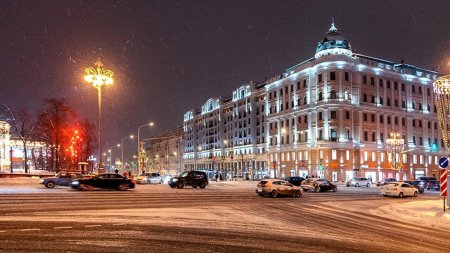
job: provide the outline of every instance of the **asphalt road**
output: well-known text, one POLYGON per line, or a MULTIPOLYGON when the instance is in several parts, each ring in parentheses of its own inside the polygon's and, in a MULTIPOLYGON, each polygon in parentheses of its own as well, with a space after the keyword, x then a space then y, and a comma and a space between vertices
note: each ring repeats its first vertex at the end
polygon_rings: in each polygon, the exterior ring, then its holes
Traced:
POLYGON ((172 189, 165 185, 140 185, 137 189, 125 192, 109 191, 99 191, 81 192, 62 187, 47 189, 42 186, 19 187, 0 194, 0 252, 263 252, 448 252, 450 239, 449 232, 438 228, 428 227, 375 215, 370 212, 381 205, 412 200, 417 201, 436 198, 436 194, 427 193, 416 198, 397 199, 379 196, 379 188, 351 188, 341 187, 338 192, 306 193, 300 198, 282 197, 275 199, 257 196, 254 191, 256 182, 213 183, 205 189, 172 189))

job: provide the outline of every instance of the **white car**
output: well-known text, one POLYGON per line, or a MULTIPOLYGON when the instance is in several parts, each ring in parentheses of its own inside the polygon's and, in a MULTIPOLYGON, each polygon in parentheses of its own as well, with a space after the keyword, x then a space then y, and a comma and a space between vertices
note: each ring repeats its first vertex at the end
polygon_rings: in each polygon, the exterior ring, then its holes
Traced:
POLYGON ((411 185, 407 183, 403 182, 392 182, 394 183, 389 183, 381 187, 381 194, 384 196, 397 196, 400 198, 402 198, 406 196, 412 196, 417 197, 418 193, 418 189, 411 185))
POLYGON ((159 173, 151 173, 147 172, 137 177, 136 178, 137 183, 140 184, 161 184, 163 183, 163 179, 159 173))

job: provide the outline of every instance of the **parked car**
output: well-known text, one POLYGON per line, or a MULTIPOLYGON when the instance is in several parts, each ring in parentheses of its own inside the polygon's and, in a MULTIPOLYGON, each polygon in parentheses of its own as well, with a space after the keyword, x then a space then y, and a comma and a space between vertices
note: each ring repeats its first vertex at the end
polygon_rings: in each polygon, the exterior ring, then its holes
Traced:
POLYGON ((151 172, 146 172, 135 178, 137 183, 140 184, 161 184, 164 182, 163 178, 159 173, 151 172))
POLYGON ((269 195, 270 196, 274 198, 279 196, 280 195, 286 195, 296 197, 300 197, 302 194, 302 188, 294 185, 284 180, 276 179, 269 179, 267 180, 263 180, 259 182, 257 186, 256 193, 261 196, 269 195))
POLYGON ((366 178, 362 178, 355 177, 347 181, 346 186, 348 187, 353 186, 357 187, 364 186, 369 187, 371 186, 371 182, 370 180, 366 178))
POLYGON ((77 179, 83 178, 83 174, 78 172, 68 172, 62 171, 58 173, 53 177, 45 178, 40 179, 40 184, 46 185, 44 186, 48 188, 53 188, 56 186, 69 186, 72 181, 72 180, 77 179))
POLYGON ((284 180, 296 186, 300 186, 302 181, 303 181, 306 179, 302 177, 286 177, 284 180))
POLYGON ((431 180, 426 183, 425 188, 428 190, 433 190, 440 191, 440 181, 435 180, 431 180))
POLYGON ((208 179, 206 173, 202 171, 185 171, 178 176, 174 177, 171 178, 168 183, 171 188, 175 188, 176 187, 180 189, 185 187, 189 185, 195 188, 200 187, 198 188, 204 189, 208 183, 208 179))
POLYGON ((377 185, 378 186, 382 186, 392 182, 396 182, 398 181, 394 178, 385 178, 381 181, 377 182, 376 186, 377 185))
POLYGON ((302 182, 300 187, 305 191, 319 192, 320 191, 327 191, 331 190, 334 192, 338 191, 337 190, 337 185, 325 179, 315 178, 308 178, 302 182))
POLYGON ((424 186, 423 181, 414 180, 412 181, 405 181, 405 183, 407 183, 413 186, 418 189, 418 192, 422 194, 422 192, 423 194, 425 189, 424 186))
POLYGON ((426 182, 430 181, 434 181, 438 180, 434 177, 428 176, 420 176, 422 177, 418 177, 417 180, 422 181, 426 181, 426 182))
POLYGON ((397 196, 400 198, 402 198, 406 196, 412 196, 417 197, 418 193, 418 189, 415 187, 405 182, 391 182, 381 187, 381 194, 384 196, 397 196))
POLYGON ((112 173, 106 173, 104 174, 100 174, 94 177, 87 179, 78 179, 72 181, 71 186, 74 189, 80 190, 103 189, 111 189, 125 191, 129 189, 135 188, 135 179, 130 179, 121 175, 112 173))

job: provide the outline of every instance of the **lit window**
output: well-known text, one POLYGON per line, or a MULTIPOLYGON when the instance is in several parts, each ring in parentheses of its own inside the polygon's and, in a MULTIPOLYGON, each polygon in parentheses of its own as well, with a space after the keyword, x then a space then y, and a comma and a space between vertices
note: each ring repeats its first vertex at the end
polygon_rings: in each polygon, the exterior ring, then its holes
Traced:
POLYGON ((336 160, 337 158, 337 154, 336 150, 332 150, 332 160, 336 160))
POLYGON ((346 150, 346 160, 348 161, 350 158, 350 151, 348 150, 346 150))
POLYGON ((376 153, 374 152, 372 152, 372 160, 373 162, 376 161, 376 153))
POLYGON ((364 151, 364 161, 367 161, 368 159, 368 152, 366 151, 364 151))

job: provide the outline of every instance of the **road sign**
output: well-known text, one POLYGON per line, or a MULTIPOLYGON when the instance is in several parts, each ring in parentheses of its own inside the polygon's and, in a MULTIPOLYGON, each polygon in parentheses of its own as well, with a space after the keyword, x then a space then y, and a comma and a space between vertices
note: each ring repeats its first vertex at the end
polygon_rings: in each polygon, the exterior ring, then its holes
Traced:
POLYGON ((441 169, 440 172, 440 196, 442 197, 446 197, 447 195, 447 170, 445 169, 441 169))
POLYGON ((439 160, 439 166, 444 169, 448 167, 449 163, 449 161, 448 157, 441 157, 439 160))

